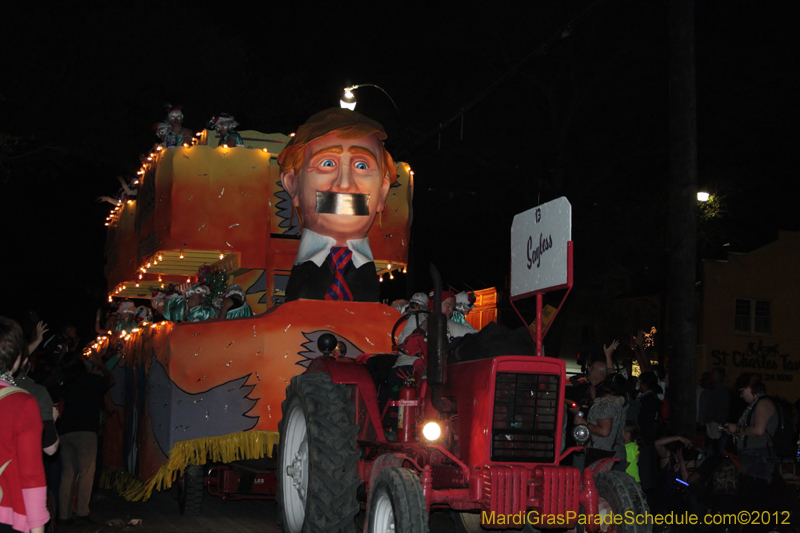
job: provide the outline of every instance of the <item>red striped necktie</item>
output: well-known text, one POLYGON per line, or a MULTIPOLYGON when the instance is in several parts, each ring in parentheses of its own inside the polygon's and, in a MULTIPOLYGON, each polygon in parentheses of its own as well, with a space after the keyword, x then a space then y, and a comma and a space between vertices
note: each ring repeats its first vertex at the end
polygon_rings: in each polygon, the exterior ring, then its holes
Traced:
POLYGON ((352 252, 348 247, 332 247, 330 254, 330 261, 334 271, 334 278, 330 287, 327 291, 324 297, 325 300, 348 301, 353 301, 353 296, 344 276, 345 267, 351 262, 352 252))

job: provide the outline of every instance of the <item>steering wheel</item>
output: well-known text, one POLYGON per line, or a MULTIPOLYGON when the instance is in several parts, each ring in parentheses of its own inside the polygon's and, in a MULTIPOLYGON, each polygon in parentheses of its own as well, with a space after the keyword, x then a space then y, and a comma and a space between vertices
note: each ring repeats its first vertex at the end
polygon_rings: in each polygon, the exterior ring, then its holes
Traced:
POLYGON ((429 310, 424 309, 422 310, 415 310, 409 311, 402 315, 398 320, 393 327, 391 335, 392 340, 393 344, 392 347, 393 351, 397 351, 399 348, 399 344, 396 336, 397 330, 401 324, 403 324, 412 317, 420 315, 426 315, 431 314, 429 310))

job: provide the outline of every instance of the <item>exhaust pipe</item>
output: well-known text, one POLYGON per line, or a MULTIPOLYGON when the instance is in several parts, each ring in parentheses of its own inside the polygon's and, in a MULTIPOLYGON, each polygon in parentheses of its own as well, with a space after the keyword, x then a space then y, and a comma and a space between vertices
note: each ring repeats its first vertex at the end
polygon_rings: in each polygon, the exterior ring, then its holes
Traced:
POLYGON ((429 270, 433 281, 434 293, 433 309, 428 318, 427 375, 428 382, 431 386, 431 403, 436 410, 441 413, 447 413, 455 411, 450 401, 445 401, 440 389, 446 382, 446 358, 444 353, 446 326, 446 316, 441 312, 442 294, 442 285, 440 273, 432 263, 429 270))
POLYGON ((441 385, 446 382, 446 361, 443 354, 444 350, 446 318, 441 311, 442 294, 442 285, 440 273, 432 263, 430 266, 430 273, 433 281, 434 295, 432 311, 428 317, 427 345, 428 362, 427 375, 428 383, 434 386, 441 385))

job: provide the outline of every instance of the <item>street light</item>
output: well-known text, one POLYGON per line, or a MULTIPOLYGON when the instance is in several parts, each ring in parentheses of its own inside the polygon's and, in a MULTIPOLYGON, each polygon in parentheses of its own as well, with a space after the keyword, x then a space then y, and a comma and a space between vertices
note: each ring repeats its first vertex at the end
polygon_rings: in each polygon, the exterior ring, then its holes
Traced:
POLYGON ((710 194, 707 192, 697 192, 697 200, 701 202, 707 202, 710 198, 710 194))
POLYGON ((399 110, 390 95, 381 87, 373 84, 364 84, 360 85, 356 85, 345 87, 343 95, 340 99, 340 106, 350 110, 354 110, 357 102, 353 93, 354 90, 364 87, 373 87, 378 89, 384 93, 389 99, 399 114, 400 114, 399 110))

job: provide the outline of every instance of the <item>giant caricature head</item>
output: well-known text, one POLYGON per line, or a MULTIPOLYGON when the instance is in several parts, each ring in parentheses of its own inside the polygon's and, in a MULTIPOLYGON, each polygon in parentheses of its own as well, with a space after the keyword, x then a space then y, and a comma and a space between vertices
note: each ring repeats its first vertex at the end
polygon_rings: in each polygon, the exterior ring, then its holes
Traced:
POLYGON ((390 186, 396 179, 396 170, 393 160, 382 145, 386 135, 380 124, 356 112, 345 109, 332 108, 314 115, 302 126, 278 157, 282 185, 292 199, 292 206, 298 210, 304 227, 322 235, 335 238, 338 246, 345 246, 347 240, 365 237, 377 214, 383 210, 390 186))

